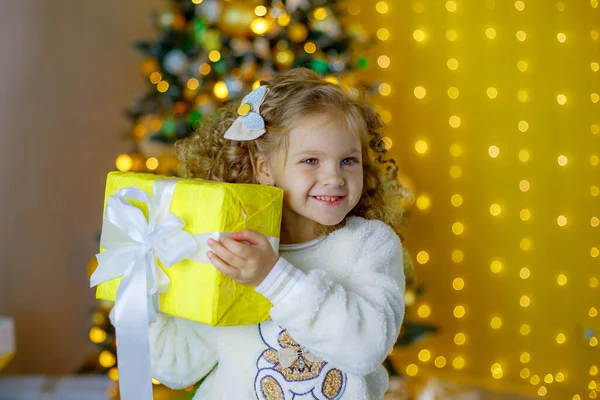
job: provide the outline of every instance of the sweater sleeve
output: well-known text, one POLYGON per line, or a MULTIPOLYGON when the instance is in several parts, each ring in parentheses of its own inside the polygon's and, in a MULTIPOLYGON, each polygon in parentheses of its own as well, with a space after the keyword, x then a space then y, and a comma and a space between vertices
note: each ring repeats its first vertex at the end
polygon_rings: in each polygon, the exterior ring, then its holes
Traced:
MULTIPOLYGON (((165 385, 173 389, 183 389, 196 383, 213 369, 217 362, 217 354, 213 327, 184 319, 158 313, 156 321, 149 325, 149 339, 152 376, 165 385)), ((110 319, 114 322, 114 307, 110 314, 110 319)))
POLYGON ((371 373, 385 360, 397 339, 404 316, 405 307, 404 300, 405 282, 402 257, 402 247, 399 237, 388 227, 382 223, 370 225, 372 230, 362 243, 360 254, 356 259, 340 260, 350 269, 349 276, 343 284, 334 280, 324 267, 317 266, 306 273, 281 258, 273 271, 273 276, 255 289, 274 303, 270 313, 274 322, 286 329, 297 342, 342 371, 361 376, 371 373))

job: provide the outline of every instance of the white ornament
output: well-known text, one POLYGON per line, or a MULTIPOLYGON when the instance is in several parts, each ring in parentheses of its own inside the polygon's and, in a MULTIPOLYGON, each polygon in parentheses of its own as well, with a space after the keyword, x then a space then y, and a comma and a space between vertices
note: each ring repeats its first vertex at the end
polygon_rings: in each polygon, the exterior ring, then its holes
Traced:
POLYGON ((182 50, 175 49, 167 53, 164 60, 165 69, 169 72, 175 75, 179 75, 187 71, 189 65, 189 61, 187 56, 182 50))

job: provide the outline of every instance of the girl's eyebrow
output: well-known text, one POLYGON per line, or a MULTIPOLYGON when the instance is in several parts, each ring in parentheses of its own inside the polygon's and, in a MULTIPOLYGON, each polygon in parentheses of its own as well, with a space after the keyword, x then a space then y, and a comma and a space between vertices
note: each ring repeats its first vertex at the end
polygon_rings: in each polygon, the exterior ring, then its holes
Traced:
MULTIPOLYGON (((318 155, 329 154, 319 150, 302 150, 292 154, 290 157, 295 157, 301 155, 318 155)), ((361 152, 359 149, 355 148, 348 150, 348 154, 360 154, 361 152)))

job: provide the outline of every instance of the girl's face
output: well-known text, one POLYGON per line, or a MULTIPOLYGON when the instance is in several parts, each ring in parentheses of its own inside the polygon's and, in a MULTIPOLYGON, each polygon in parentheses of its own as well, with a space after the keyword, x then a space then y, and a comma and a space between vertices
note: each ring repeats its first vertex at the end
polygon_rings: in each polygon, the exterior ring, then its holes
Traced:
POLYGON ((363 188, 363 172, 361 144, 358 133, 349 129, 342 113, 324 112, 306 118, 290 131, 289 136, 287 158, 281 156, 272 171, 276 185, 284 190, 283 223, 286 229, 304 233, 300 237, 309 238, 317 223, 328 226, 340 223, 359 201, 363 188))

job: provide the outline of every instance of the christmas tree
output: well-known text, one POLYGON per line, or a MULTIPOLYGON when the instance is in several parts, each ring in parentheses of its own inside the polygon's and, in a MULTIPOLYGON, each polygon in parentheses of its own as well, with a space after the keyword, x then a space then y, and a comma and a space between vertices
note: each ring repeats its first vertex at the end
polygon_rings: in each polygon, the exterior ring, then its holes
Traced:
MULTIPOLYGON (((121 171, 150 172, 167 175, 177 175, 177 161, 172 151, 174 142, 189 135, 201 119, 211 116, 225 103, 240 98, 259 85, 259 80, 269 78, 281 71, 300 66, 311 68, 330 81, 340 85, 352 95, 358 95, 360 87, 376 93, 379 83, 361 80, 370 63, 364 52, 374 41, 360 25, 347 21, 347 4, 341 1, 306 0, 266 1, 171 0, 165 9, 151 17, 159 36, 154 41, 139 41, 135 46, 143 53, 140 69, 148 84, 148 90, 126 111, 133 128, 126 134, 132 143, 132 152, 117 156, 116 167, 121 171)), ((114 337, 114 331, 108 320, 109 305, 100 304, 94 315, 89 338, 100 346, 100 354, 92 356, 80 372, 108 372, 112 378, 117 379, 114 337)), ((408 345, 435 328, 406 321, 397 345, 408 345)), ((422 291, 413 278, 411 256, 405 250, 404 265, 407 281, 407 305, 413 304, 422 291)), ((385 363, 391 374, 397 373, 390 363, 385 363)), ((91 260, 90 273, 95 267, 95 260, 91 260)))

